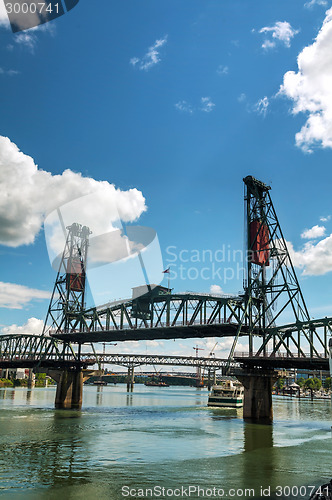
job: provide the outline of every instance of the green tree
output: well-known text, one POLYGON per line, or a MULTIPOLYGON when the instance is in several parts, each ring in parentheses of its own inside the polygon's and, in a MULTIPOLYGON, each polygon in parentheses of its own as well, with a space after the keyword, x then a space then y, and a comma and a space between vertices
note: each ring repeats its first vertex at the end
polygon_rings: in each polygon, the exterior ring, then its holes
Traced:
POLYGON ((296 380, 296 382, 302 389, 305 384, 305 379, 302 377, 300 377, 300 378, 296 380))
POLYGON ((324 387, 326 390, 330 390, 331 388, 331 377, 327 377, 324 382, 324 387))
POLYGON ((320 379, 319 379, 316 377, 312 378, 308 378, 305 383, 305 387, 310 390, 311 398, 312 400, 313 398, 313 392, 318 390, 320 389, 322 384, 320 379))
POLYGON ((306 388, 310 390, 311 398, 312 399, 313 399, 313 395, 314 385, 315 385, 313 380, 312 378, 308 378, 305 382, 305 384, 304 384, 306 388))
POLYGON ((276 383, 275 385, 278 392, 282 390, 285 384, 285 379, 283 378, 279 378, 276 383))
POLYGON ((321 389, 322 385, 322 384, 321 380, 316 377, 313 378, 314 384, 314 390, 318 390, 317 391, 321 389))

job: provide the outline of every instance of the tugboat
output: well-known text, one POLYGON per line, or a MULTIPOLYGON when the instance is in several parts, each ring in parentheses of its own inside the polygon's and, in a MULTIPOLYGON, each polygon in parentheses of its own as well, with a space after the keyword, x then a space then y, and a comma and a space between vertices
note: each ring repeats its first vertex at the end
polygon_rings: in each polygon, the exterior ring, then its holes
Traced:
POLYGON ((219 407, 238 408, 243 407, 244 392, 244 388, 240 382, 233 380, 228 379, 223 381, 220 385, 214 385, 208 399, 208 406, 213 407, 219 407))

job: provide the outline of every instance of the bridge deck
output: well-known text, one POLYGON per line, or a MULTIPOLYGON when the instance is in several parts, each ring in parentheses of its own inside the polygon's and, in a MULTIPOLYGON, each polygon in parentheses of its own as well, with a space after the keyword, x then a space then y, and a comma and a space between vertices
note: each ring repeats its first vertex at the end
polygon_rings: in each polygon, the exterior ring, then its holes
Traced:
MULTIPOLYGON (((52 337, 68 342, 82 343, 99 342, 127 341, 144 340, 153 340, 162 339, 166 340, 173 339, 183 339, 201 337, 201 338, 210 337, 220 337, 235 336, 239 325, 235 323, 222 323, 220 324, 214 323, 212 324, 200 324, 173 326, 167 326, 147 328, 133 328, 105 330, 100 330, 87 332, 55 333, 51 334, 52 337)), ((247 327, 243 326, 241 330, 240 337, 248 334, 247 327)))
POLYGON ((249 368, 278 369, 299 369, 318 370, 329 371, 329 359, 322 357, 311 357, 308 355, 307 357, 291 356, 252 356, 252 357, 240 355, 234 355, 234 361, 241 364, 241 366, 249 368))

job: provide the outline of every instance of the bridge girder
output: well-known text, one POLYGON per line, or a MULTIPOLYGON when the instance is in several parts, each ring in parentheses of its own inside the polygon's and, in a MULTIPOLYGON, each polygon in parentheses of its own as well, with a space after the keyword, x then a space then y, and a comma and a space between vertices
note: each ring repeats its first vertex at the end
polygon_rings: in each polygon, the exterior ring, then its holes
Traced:
MULTIPOLYGON (((249 316, 246 314, 243 297, 228 297, 199 294, 169 294, 167 295, 153 296, 119 302, 103 308, 93 308, 83 312, 85 329, 68 331, 52 331, 51 336, 62 340, 74 342, 94 342, 185 338, 208 337, 222 337, 235 335, 239 322, 243 321, 242 335, 248 334, 249 328, 249 316)), ((256 336, 262 334, 259 322, 253 331, 256 336)))

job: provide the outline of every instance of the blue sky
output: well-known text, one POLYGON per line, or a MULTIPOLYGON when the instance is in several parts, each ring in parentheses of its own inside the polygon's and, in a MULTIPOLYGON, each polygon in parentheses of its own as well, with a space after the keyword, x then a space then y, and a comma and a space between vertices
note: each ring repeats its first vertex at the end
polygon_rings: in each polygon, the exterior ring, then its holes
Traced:
MULTIPOLYGON (((0 9, 0 72, 1 106, 0 177, 2 197, 0 204, 0 250, 1 260, 0 321, 3 331, 36 330, 45 316, 55 274, 50 266, 42 224, 46 213, 61 204, 100 187, 99 181, 106 181, 117 188, 121 212, 127 210, 127 222, 151 227, 157 232, 165 268, 170 264, 170 252, 188 256, 208 250, 214 253, 222 248, 243 250, 243 177, 250 174, 272 185, 272 197, 286 238, 291 244, 302 288, 312 317, 332 316, 331 283, 332 259, 331 181, 332 111, 332 25, 329 1, 282 0, 274 1, 185 1, 104 2, 97 8, 82 0, 72 11, 38 29, 12 34, 6 23, 5 13, 0 9), (65 179, 63 172, 68 169, 72 172, 65 179)), ((185 279, 172 279, 172 287, 177 291, 190 290, 208 292, 217 286, 227 293, 236 293, 242 288, 242 277, 225 282, 214 276, 204 280, 200 273, 204 263, 183 262, 186 268, 185 279), (198 269, 198 279, 188 278, 188 266, 198 269)), ((105 207, 101 201, 95 215, 105 219, 105 207)), ((120 292, 109 287, 109 299, 119 298, 120 292)), ((226 265, 236 269, 237 262, 226 265)), ((106 192, 113 192, 108 184, 106 192)))

